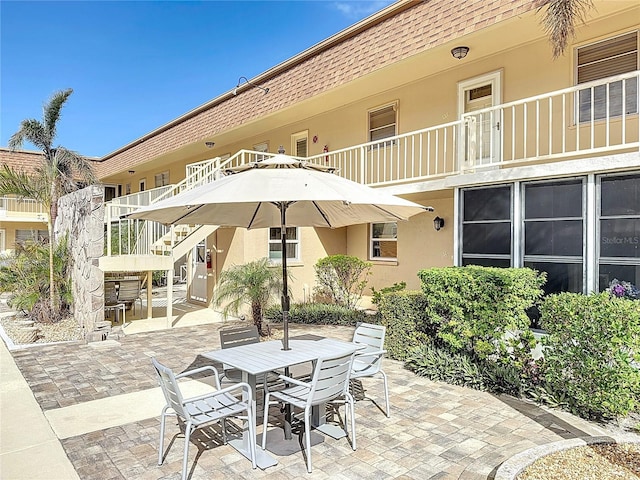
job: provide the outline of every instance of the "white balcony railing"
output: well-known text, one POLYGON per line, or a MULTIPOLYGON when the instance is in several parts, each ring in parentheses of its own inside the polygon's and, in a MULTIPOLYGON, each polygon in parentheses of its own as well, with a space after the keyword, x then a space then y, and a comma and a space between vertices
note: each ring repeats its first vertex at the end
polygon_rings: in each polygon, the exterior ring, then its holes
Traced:
POLYGON ((629 73, 464 114, 460 120, 368 143, 307 157, 307 161, 336 167, 340 175, 355 181, 373 186, 428 180, 483 169, 504 168, 518 164, 574 158, 591 155, 629 151, 640 146, 638 86, 640 71, 629 73))
POLYGON ((42 205, 42 204, 32 199, 22 199, 10 196, 0 196, 0 218, 7 218, 28 220, 32 219, 46 221, 47 217, 46 209, 42 205))

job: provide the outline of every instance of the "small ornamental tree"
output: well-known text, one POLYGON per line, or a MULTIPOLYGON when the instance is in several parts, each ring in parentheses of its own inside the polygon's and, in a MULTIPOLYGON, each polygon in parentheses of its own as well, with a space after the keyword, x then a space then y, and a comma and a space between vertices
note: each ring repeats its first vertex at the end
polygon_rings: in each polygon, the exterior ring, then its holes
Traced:
POLYGON ((318 294, 327 296, 339 305, 349 308, 354 308, 358 303, 362 296, 363 292, 367 285, 371 267, 371 263, 362 260, 354 256, 338 254, 325 257, 319 260, 314 267, 318 284, 315 289, 318 294))
POLYGON ((282 273, 280 269, 271 267, 267 258, 263 258, 243 265, 235 265, 221 272, 218 287, 214 299, 214 305, 219 306, 226 302, 223 311, 224 315, 230 314, 237 315, 242 305, 250 304, 253 321, 262 337, 268 335, 262 324, 264 310, 269 306, 270 301, 282 291, 282 273))

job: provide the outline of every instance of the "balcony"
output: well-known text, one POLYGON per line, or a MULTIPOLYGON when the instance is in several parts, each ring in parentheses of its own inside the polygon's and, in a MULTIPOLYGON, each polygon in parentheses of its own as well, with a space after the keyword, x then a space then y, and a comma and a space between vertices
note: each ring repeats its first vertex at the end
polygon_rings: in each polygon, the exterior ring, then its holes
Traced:
POLYGON ((10 196, 2 196, 0 199, 0 218, 2 221, 19 222, 47 222, 47 213, 44 207, 37 201, 30 199, 21 199, 10 196))

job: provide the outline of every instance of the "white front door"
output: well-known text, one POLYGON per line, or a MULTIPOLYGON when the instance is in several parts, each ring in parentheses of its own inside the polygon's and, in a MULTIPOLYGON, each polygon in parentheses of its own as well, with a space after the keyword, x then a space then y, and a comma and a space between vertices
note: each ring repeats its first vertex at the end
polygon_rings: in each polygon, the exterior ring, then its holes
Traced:
POLYGON ((501 103, 501 70, 458 83, 458 102, 459 118, 464 120, 464 131, 460 138, 459 150, 460 154, 459 159, 463 169, 471 169, 478 166, 496 165, 500 161, 501 155, 500 128, 500 111, 489 108, 501 103))
POLYGON ((204 241, 196 245, 192 250, 192 270, 191 268, 192 276, 189 290, 190 292, 190 299, 201 302, 207 302, 207 274, 206 251, 206 246, 204 241))

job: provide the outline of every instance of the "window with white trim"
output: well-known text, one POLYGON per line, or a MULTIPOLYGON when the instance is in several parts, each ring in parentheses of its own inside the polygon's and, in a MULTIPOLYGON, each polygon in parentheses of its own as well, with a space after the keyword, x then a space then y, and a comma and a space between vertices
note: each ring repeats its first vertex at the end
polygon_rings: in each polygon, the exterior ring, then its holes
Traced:
POLYGON ((145 180, 144 178, 139 181, 139 192, 142 192, 146 190, 146 178, 145 180))
POLYGON ((169 172, 167 171, 168 172, 164 172, 157 174, 155 174, 155 186, 156 188, 168 185, 169 183, 169 172))
POLYGON ((370 224, 370 259, 375 260, 397 260, 397 222, 387 222, 385 223, 374 223, 370 224))
POLYGON ((16 229, 15 234, 15 243, 23 245, 27 243, 35 243, 33 242, 47 243, 49 239, 49 235, 48 230, 24 229, 16 229))
MULTIPOLYGON (((257 152, 264 152, 264 153, 268 152, 268 145, 267 141, 262 143, 253 145, 253 150, 257 152)), ((255 161, 261 161, 263 160, 267 157, 263 155, 257 155, 255 161)))
POLYGON ((0 229, 0 252, 3 252, 6 248, 6 233, 5 229, 0 229))
POLYGON ((296 133, 291 136, 292 150, 294 156, 299 157, 308 157, 308 131, 304 131, 296 133))
MULTIPOLYGON (((638 40, 638 30, 577 48, 576 55, 577 69, 576 84, 581 84, 639 70, 638 40)), ((637 113, 638 95, 638 82, 636 77, 622 80, 581 90, 578 96, 578 112, 580 122, 584 122, 629 114, 637 113)))
MULTIPOLYGON (((268 257, 271 262, 282 262, 281 227, 269 227, 268 252, 268 257)), ((286 248, 287 260, 300 261, 300 244, 299 229, 296 227, 286 227, 286 248)))
MULTIPOLYGON (((397 102, 368 111, 368 125, 369 137, 368 141, 372 142, 381 141, 387 138, 395 136, 397 133, 397 102)), ((384 144, 386 142, 380 142, 384 144)))

